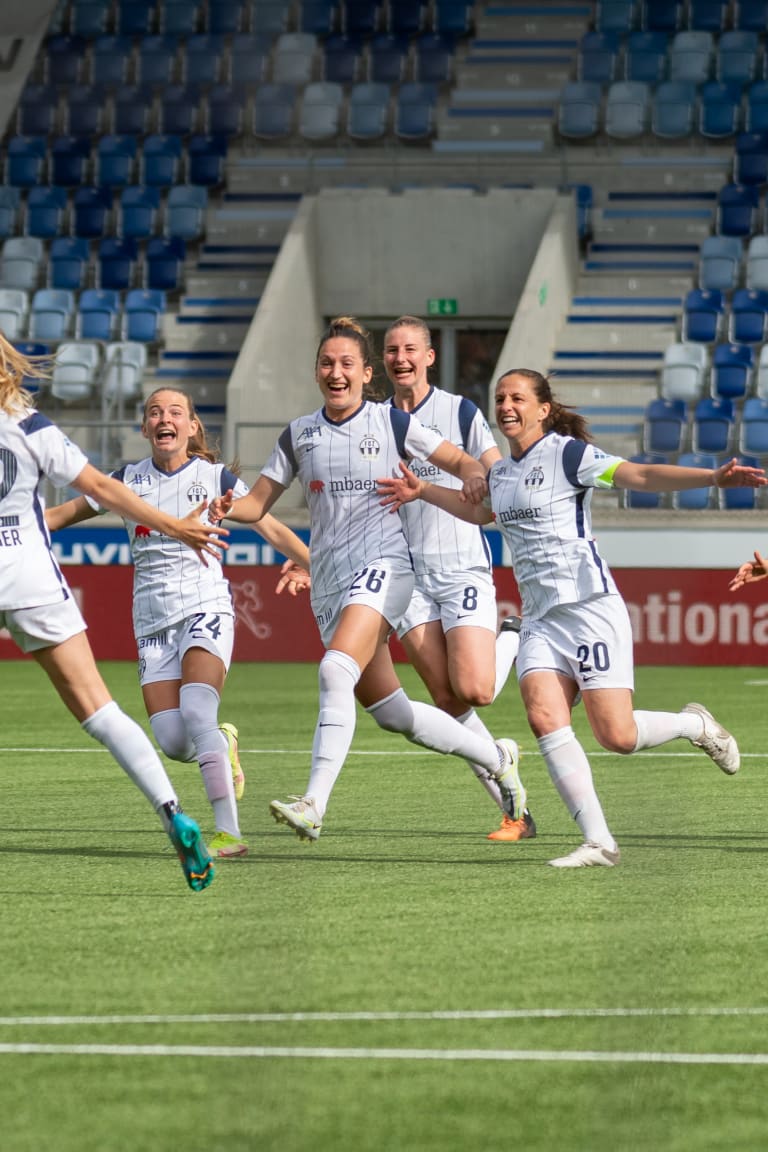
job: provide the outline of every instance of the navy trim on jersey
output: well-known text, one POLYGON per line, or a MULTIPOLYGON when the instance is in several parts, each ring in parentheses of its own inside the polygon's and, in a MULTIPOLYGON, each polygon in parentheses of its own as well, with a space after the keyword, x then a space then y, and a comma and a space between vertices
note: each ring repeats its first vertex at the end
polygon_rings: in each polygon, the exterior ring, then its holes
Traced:
POLYGON ((19 422, 18 426, 25 434, 29 434, 51 426, 52 422, 48 417, 35 410, 30 415, 19 422))
POLYGON ((461 398, 458 413, 459 426, 462 440, 461 446, 465 450, 472 424, 477 414, 478 410, 477 406, 472 401, 465 397, 461 398))
MULTIPOLYGON (((429 400, 432 396, 434 391, 434 386, 429 384, 428 392, 422 401, 412 410, 415 415, 429 400)), ((396 406, 395 404, 394 397, 390 397, 389 402, 392 406, 396 406)))
POLYGON ((229 489, 234 489, 238 481, 238 477, 229 468, 225 467, 222 470, 220 477, 220 495, 224 495, 229 489))
POLYGON ((563 466, 566 478, 571 485, 575 488, 583 488, 578 479, 578 471, 580 466, 587 446, 585 441, 570 439, 565 445, 563 451, 563 466))
POLYGON ((337 427, 341 427, 348 422, 356 418, 365 407, 368 402, 364 399, 358 409, 347 417, 341 420, 333 420, 328 414, 324 407, 321 411, 323 418, 330 424, 337 427))
POLYGON ((123 465, 122 467, 118 469, 111 473, 111 477, 121 482, 125 483, 125 473, 127 465, 123 465))
POLYGON ((291 433, 291 427, 289 424, 279 436, 278 443, 280 449, 290 461, 294 476, 298 473, 298 465, 294 450, 291 433))
POLYGON ((405 446, 405 440, 410 426, 411 414, 397 408, 393 405, 390 409, 390 421, 393 432, 398 453, 404 461, 408 461, 408 456, 405 446))

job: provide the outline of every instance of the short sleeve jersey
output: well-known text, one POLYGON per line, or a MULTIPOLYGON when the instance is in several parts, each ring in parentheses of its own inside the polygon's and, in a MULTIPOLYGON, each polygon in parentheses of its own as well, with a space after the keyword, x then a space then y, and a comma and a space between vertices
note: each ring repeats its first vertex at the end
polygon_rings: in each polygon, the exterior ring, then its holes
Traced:
POLYGON ((414 457, 426 459, 444 440, 439 433, 423 426, 417 418, 385 404, 365 401, 355 413, 339 424, 329 420, 322 409, 293 421, 284 429, 262 473, 287 488, 295 477, 299 478, 310 514, 310 546, 313 597, 322 597, 349 586, 354 575, 373 559, 389 558, 413 567, 400 516, 381 506, 376 480, 394 474, 400 462, 414 457))
MULTIPOLYGON (((490 550, 483 530, 419 499, 403 506, 401 512, 417 575, 433 572, 459 572, 478 567, 490 568, 490 550)), ((431 387, 429 393, 414 411, 421 423, 436 431, 446 440, 478 459, 489 449, 496 447, 495 439, 482 413, 471 400, 431 387)), ((460 490, 462 481, 428 462, 413 459, 408 462, 411 469, 421 480, 460 490)))
POLYGON ((57 487, 67 487, 88 463, 86 455, 74 444, 46 417, 34 410, 27 410, 24 414, 14 417, 0 411, 0 610, 26 608, 62 602, 72 595, 51 549, 50 536, 45 523, 43 487, 46 477, 57 487))
POLYGON ((515 576, 521 596, 523 617, 533 619, 539 618, 558 605, 577 603, 598 594, 618 591, 606 562, 600 557, 591 529, 591 505, 592 488, 613 488, 613 474, 623 458, 606 454, 591 444, 550 432, 538 441, 518 460, 507 458, 492 465, 489 476, 489 497, 496 524, 509 544, 515 576))
MULTIPOLYGON (((207 556, 207 565, 203 564, 194 551, 180 542, 141 525, 125 520, 134 563, 133 624, 136 637, 151 635, 201 611, 233 615, 230 587, 219 562, 211 555, 207 556)), ((232 488, 236 497, 247 494, 249 488, 222 463, 211 463, 200 457, 192 457, 177 470, 169 474, 157 469, 150 458, 126 466, 112 473, 150 506, 181 519, 205 500, 210 501, 232 488)), ((201 514, 202 523, 210 523, 207 511, 201 514)))

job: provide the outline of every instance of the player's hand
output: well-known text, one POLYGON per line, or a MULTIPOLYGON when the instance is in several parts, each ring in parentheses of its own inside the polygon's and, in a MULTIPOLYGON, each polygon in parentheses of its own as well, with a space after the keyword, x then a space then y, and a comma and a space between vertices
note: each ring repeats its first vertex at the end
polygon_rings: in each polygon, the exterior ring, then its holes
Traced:
POLYGON ((311 587, 311 579, 310 574, 307 570, 288 559, 281 565, 281 577, 276 587, 276 594, 280 594, 286 589, 294 598, 301 592, 311 587))
POLYGON ((754 560, 742 564, 735 575, 730 582, 729 589, 733 591, 738 589, 746 584, 758 581, 768 576, 768 560, 764 559, 758 551, 754 552, 754 560))
POLYGON ((231 509, 234 499, 233 489, 229 488, 225 493, 214 498, 208 507, 209 520, 213 523, 218 523, 225 518, 231 509))
POLYGON ((217 524, 202 523, 201 515, 209 506, 205 500, 182 519, 174 521, 168 533, 195 551, 203 564, 207 566, 206 553, 220 561, 222 551, 227 549, 228 545, 223 538, 230 534, 228 530, 217 524))
POLYGON ((472 476, 464 483, 461 495, 461 500, 472 505, 481 505, 488 495, 488 486, 485 478, 478 476, 472 476))
POLYGON ((385 507, 389 507, 391 512, 395 512, 405 504, 420 497, 424 484, 404 463, 400 462, 399 467, 401 475, 384 478, 377 481, 379 493, 382 498, 379 503, 385 507))
POLYGON ((763 469, 750 467, 739 464, 735 457, 714 470, 713 475, 714 485, 719 488, 747 487, 756 488, 768 485, 768 480, 763 469))

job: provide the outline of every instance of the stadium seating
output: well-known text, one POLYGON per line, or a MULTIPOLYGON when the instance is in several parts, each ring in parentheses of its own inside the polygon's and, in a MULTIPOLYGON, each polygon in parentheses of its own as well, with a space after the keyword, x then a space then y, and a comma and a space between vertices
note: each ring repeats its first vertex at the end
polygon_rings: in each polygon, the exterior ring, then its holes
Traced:
POLYGON ((660 382, 660 395, 666 399, 688 402, 698 399, 703 393, 705 386, 709 360, 706 346, 702 343, 675 342, 665 349, 660 382))
POLYGON ((344 99, 344 90, 341 84, 322 81, 308 84, 304 89, 299 111, 298 132, 303 139, 312 142, 332 141, 339 134, 341 112, 344 99))
POLYGON ((738 236, 709 236, 702 243, 699 256, 699 287, 709 290, 732 291, 739 282, 743 253, 742 242, 738 236))
POLYGON ((25 232, 29 235, 49 240, 64 231, 68 198, 66 189, 61 187, 38 186, 29 190, 26 201, 24 215, 25 232))
MULTIPOLYGON (((621 492, 621 507, 629 509, 652 509, 662 507, 664 497, 662 493, 624 489, 621 492)), ((644 452, 635 454, 629 457, 630 462, 644 464, 664 464, 669 463, 669 456, 661 453, 644 452)))
POLYGON ((735 425, 735 417, 733 403, 729 398, 702 397, 697 403, 693 412, 691 444, 693 451, 720 454, 729 451, 732 442, 735 425))
POLYGON ((586 139, 596 135, 599 130, 602 99, 602 90, 599 84, 580 82, 571 82, 564 86, 560 94, 557 117, 558 134, 567 139, 586 139))
POLYGON ((71 290, 42 288, 34 292, 31 302, 28 331, 30 338, 49 342, 64 340, 71 332, 75 308, 75 295, 71 290))
POLYGON ((721 236, 748 237, 754 232, 760 195, 759 188, 754 185, 742 185, 731 183, 723 186, 718 193, 718 201, 716 229, 721 236))
POLYGON ((142 382, 147 363, 147 348, 145 344, 134 341, 116 341, 108 344, 105 353, 104 367, 102 379, 102 389, 108 399, 119 398, 124 400, 137 399, 141 394, 142 382))
POLYGON ((199 185, 177 185, 169 190, 166 206, 164 229, 164 234, 169 237, 176 236, 188 240, 197 240, 204 234, 205 216, 208 200, 208 193, 206 187, 199 185))
POLYGON ((21 289, 0 287, 0 331, 9 341, 14 341, 23 336, 26 332, 29 304, 28 293, 21 289))
POLYGON ((750 388, 754 362, 754 352, 750 346, 742 344, 719 344, 713 349, 710 380, 712 397, 728 399, 738 399, 746 395, 750 388))
POLYGON ((111 289, 84 289, 78 300, 75 318, 75 334, 78 340, 92 340, 107 341, 112 340, 116 332, 120 308, 120 296, 118 291, 111 289))
POLYGON ((56 352, 51 382, 51 392, 54 397, 62 401, 82 401, 88 399, 95 388, 101 359, 98 344, 94 342, 65 342, 60 344, 56 352))
POLYGON ((685 138, 693 132, 697 102, 697 94, 696 85, 690 81, 668 80, 658 84, 653 93, 651 105, 651 127, 653 135, 663 140, 672 140, 685 138))
POLYGON ((78 291, 85 287, 90 271, 90 255, 89 242, 86 238, 63 236, 57 236, 51 242, 48 255, 48 286, 73 291, 78 291))
POLYGON ((760 344, 765 340, 768 321, 768 291, 752 288, 744 288, 735 290, 731 300, 728 337, 732 344, 760 344))
POLYGON ((119 236, 146 239, 157 231, 160 206, 160 192, 157 188, 140 185, 131 185, 124 188, 120 194, 117 223, 117 231, 119 236))
POLYGON ((37 288, 40 280, 45 251, 43 241, 39 238, 27 236, 12 236, 5 239, 0 250, 0 286, 4 287, 19 288, 26 291, 31 291, 37 288))
POLYGON ((624 78, 629 81, 633 81, 656 85, 667 78, 668 61, 667 50, 667 36, 664 32, 635 30, 631 32, 624 41, 624 78))
POLYGON ((759 234, 749 238, 746 257, 745 283, 747 288, 768 291, 768 237, 764 234, 759 234))
POLYGON ((739 452, 761 456, 768 456, 768 399, 756 395, 745 398, 740 415, 739 442, 739 452))
POLYGON ((651 401, 645 409, 643 423, 643 451, 666 454, 677 453, 681 450, 687 433, 688 415, 685 402, 681 400, 670 400, 660 397, 651 401))
POLYGON ((410 82, 399 85, 394 116, 394 134, 400 141, 424 141, 433 135, 435 128, 435 110, 437 103, 437 85, 425 84, 417 82, 410 82))
MULTIPOLYGON (((674 508, 690 510, 703 510, 713 506, 714 490, 711 486, 680 491, 672 494, 672 503, 674 508)), ((714 452, 694 451, 681 453, 676 461, 679 466, 712 469, 718 465, 717 457, 714 452)))
POLYGON ((608 136, 615 139, 632 139, 643 135, 646 130, 650 103, 650 88, 646 83, 635 81, 618 81, 611 84, 608 89, 605 108, 605 131, 608 136))
POLYGON ((349 96, 346 132, 350 139, 366 142, 378 140, 385 136, 388 125, 391 90, 389 85, 363 82, 353 86, 349 96))
POLYGON ((122 338, 130 342, 153 343, 160 339, 162 319, 166 310, 166 297, 164 291, 153 289, 133 289, 126 294, 122 318, 122 338))
POLYGON ((252 127, 253 135, 258 139, 274 141, 290 137, 294 129, 294 112, 296 100, 296 88, 292 85, 268 83, 260 86, 257 90, 254 98, 252 127))
POLYGON ((721 333, 725 310, 725 305, 722 292, 718 290, 693 289, 687 293, 683 305, 682 332, 683 341, 710 344, 717 341, 721 333))

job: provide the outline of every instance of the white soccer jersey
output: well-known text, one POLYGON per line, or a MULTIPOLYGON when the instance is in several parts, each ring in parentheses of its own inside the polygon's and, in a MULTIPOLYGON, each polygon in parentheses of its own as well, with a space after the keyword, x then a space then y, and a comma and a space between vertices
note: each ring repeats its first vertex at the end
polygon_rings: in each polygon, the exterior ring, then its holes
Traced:
MULTIPOLYGON (((194 551, 182 543, 141 525, 125 520, 134 562, 133 617, 134 632, 137 638, 155 633, 199 612, 217 612, 233 615, 231 592, 220 563, 209 554, 205 566, 194 551)), ((247 494, 249 488, 222 463, 211 463, 196 455, 171 474, 158 470, 150 458, 127 465, 112 474, 150 505, 177 518, 182 518, 205 500, 210 501, 232 488, 236 497, 247 494)), ((210 523, 207 511, 200 516, 203 523, 210 523)))
POLYGON ((46 476, 57 487, 67 487, 88 463, 87 457, 46 417, 34 410, 27 410, 23 416, 10 416, 0 410, 0 609, 18 609, 61 602, 68 599, 71 594, 51 549, 50 536, 45 523, 42 489, 46 476))
POLYGON ((593 488, 611 488, 613 471, 624 459, 605 454, 591 444, 550 432, 537 442, 518 460, 507 458, 493 465, 489 475, 489 496, 496 523, 509 544, 515 576, 521 596, 523 617, 533 619, 541 617, 557 605, 576 603, 598 594, 617 591, 613 578, 604 560, 600 557, 591 529, 590 502, 593 488))
MULTIPOLYGON (((478 567, 490 567, 490 552, 483 530, 423 501, 419 500, 405 505, 401 510, 407 538, 413 553, 414 567, 417 574, 456 572, 478 567)), ((421 423, 438 432, 441 436, 477 459, 497 443, 481 411, 468 399, 431 387, 429 393, 414 411, 421 423)), ((463 486, 459 479, 428 462, 413 459, 408 462, 412 471, 421 479, 447 487, 459 489, 463 486)))
POLYGON ((396 473, 400 461, 414 457, 425 459, 436 450, 444 438, 438 433, 423 426, 417 418, 385 404, 364 401, 358 411, 341 423, 330 422, 322 409, 292 421, 283 431, 262 473, 287 488, 298 475, 311 516, 310 547, 313 597, 321 597, 348 586, 354 574, 373 558, 390 557, 411 566, 410 554, 400 517, 381 505, 376 480, 396 473))

